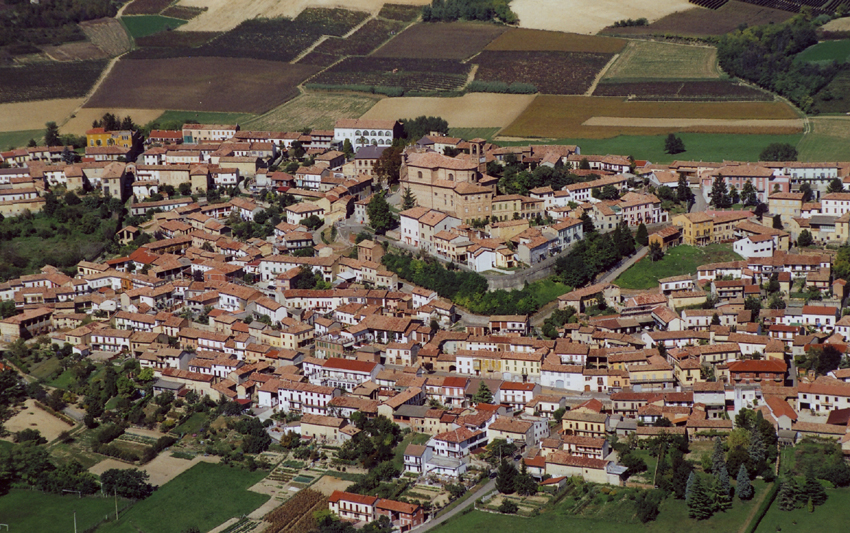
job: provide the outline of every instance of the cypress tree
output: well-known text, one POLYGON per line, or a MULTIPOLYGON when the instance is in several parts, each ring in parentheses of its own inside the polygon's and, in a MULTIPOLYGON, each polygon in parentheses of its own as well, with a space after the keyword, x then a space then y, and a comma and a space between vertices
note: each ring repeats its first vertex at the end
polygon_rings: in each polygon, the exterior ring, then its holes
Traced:
POLYGON ((648 243, 648 232, 645 224, 641 223, 638 227, 635 238, 635 241, 642 246, 646 246, 648 243))
POLYGON ((702 481, 700 477, 696 475, 691 488, 691 495, 688 504, 689 516, 698 520, 702 520, 710 518, 714 511, 714 503, 708 489, 702 481))
POLYGON ((766 457, 766 450, 762 436, 762 434, 756 426, 750 433, 750 444, 748 450, 753 475, 756 475, 764 469, 766 457))
POLYGON ((511 494, 515 492, 518 473, 514 465, 503 459, 499 469, 496 481, 496 487, 499 492, 503 494, 511 494))
POLYGON ((752 498, 754 493, 754 490, 745 466, 742 464, 738 471, 736 493, 741 500, 748 500, 752 498))

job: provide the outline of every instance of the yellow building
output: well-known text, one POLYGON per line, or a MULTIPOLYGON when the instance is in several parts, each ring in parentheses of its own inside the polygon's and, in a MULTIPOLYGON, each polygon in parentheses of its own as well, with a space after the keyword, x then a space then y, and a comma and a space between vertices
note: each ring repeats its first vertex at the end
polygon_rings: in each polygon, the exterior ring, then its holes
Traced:
POLYGON ((768 200, 769 213, 780 215, 782 223, 788 223, 792 218, 801 216, 804 193, 784 192, 777 192, 769 195, 768 200))
POLYGON ((713 225, 713 219, 708 215, 702 212, 679 214, 673 218, 673 224, 681 228, 682 240, 684 244, 694 246, 709 244, 711 240, 713 225))
POLYGON ((133 148, 133 132, 129 130, 111 131, 107 131, 103 128, 92 128, 86 132, 87 146, 115 146, 129 148, 133 148))

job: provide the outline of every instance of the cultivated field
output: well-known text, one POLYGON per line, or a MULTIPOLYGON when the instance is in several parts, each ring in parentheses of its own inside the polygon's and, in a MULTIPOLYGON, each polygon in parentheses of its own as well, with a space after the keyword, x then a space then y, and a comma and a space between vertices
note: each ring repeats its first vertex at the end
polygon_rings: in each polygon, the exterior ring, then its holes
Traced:
POLYGON ((70 61, 100 59, 107 57, 107 54, 93 44, 87 41, 78 41, 80 42, 65 43, 58 45, 45 45, 41 47, 42 52, 49 58, 56 61, 70 61))
POLYGON ((488 45, 485 50, 492 51, 549 51, 572 52, 586 52, 614 54, 620 52, 627 43, 624 39, 548 31, 511 28, 488 45))
POLYGON ((850 117, 818 117, 809 119, 812 129, 810 133, 805 135, 797 147, 799 153, 797 158, 801 161, 850 161, 850 117))
POLYGON ((835 32, 842 31, 850 31, 850 17, 842 17, 830 21, 822 26, 822 30, 835 32))
POLYGON ((366 55, 398 33, 405 26, 402 22, 372 19, 347 38, 329 37, 313 50, 316 52, 335 56, 358 55, 366 55))
POLYGON ((158 60, 121 60, 115 66, 88 103, 86 107, 99 108, 120 107, 124 108, 167 109, 261 113, 279 105, 298 94, 297 84, 316 72, 315 68, 305 65, 294 65, 273 61, 225 58, 177 58, 158 60))
POLYGON ((509 6, 518 15, 521 27, 528 28, 586 34, 594 34, 617 21, 630 18, 646 18, 653 21, 672 13, 689 9, 694 6, 686 0, 513 0, 509 6))
POLYGON ((692 46, 646 41, 631 41, 604 76, 603 80, 672 79, 695 79, 718 78, 720 74, 717 67, 717 50, 713 47, 692 46))
POLYGON ((221 34, 216 32, 173 32, 162 32, 152 35, 135 39, 136 45, 142 47, 180 48, 183 47, 198 47, 208 42, 221 34))
POLYGON ((407 22, 416 20, 421 14, 421 6, 417 5, 391 4, 384 4, 378 13, 378 16, 388 19, 407 22))
POLYGON ((332 129, 336 120, 344 118, 359 118, 371 108, 379 99, 378 97, 356 94, 334 94, 317 92, 303 94, 275 109, 261 116, 242 124, 243 128, 253 130, 294 131, 307 128, 328 130, 332 129))
POLYGON ((715 133, 791 134, 799 131, 802 127, 791 127, 784 121, 798 119, 796 111, 785 103, 777 102, 645 102, 625 101, 621 98, 539 95, 519 118, 500 133, 504 136, 514 137, 583 138, 607 138, 619 135, 657 135, 663 133, 694 132, 715 133), (696 125, 680 127, 671 122, 666 126, 656 127, 637 126, 636 119, 725 119, 730 121, 751 120, 775 120, 766 126, 761 122, 743 125, 739 122, 730 122, 724 125, 696 125), (585 123, 595 117, 605 117, 608 121, 618 120, 617 124, 595 126, 585 123))
POLYGON ((172 3, 173 0, 133 0, 124 10, 123 15, 129 15, 158 14, 172 3))
POLYGON ((54 100, 0 104, 0 131, 5 132, 43 129, 47 121, 54 121, 59 123, 73 112, 77 107, 83 103, 83 99, 58 99, 54 100))
POLYGON ((9 150, 26 146, 30 139, 36 140, 37 143, 41 144, 43 138, 44 128, 36 130, 28 130, 5 132, 0 132, 0 150, 9 150))
POLYGON ((850 71, 846 68, 838 73, 829 84, 818 92, 814 97, 815 101, 811 112, 826 113, 845 113, 850 112, 850 71))
POLYGON ((328 496, 332 494, 334 490, 345 491, 353 482, 344 480, 327 475, 325 475, 312 485, 310 486, 310 490, 314 490, 328 496))
POLYGON ((11 433, 19 432, 25 429, 35 429, 41 432, 41 435, 50 442, 57 438, 61 432, 70 430, 73 427, 34 405, 34 400, 27 400, 25 403, 25 408, 4 422, 5 429, 11 433))
POLYGON ((92 127, 92 122, 96 120, 100 120, 104 114, 109 113, 122 117, 130 116, 136 124, 143 125, 152 120, 158 117, 163 113, 163 109, 97 108, 81 108, 65 122, 57 121, 60 125, 60 129, 61 133, 71 133, 79 135, 85 134, 85 131, 92 127))
POLYGON ((491 42, 506 31, 505 27, 487 23, 461 22, 451 23, 422 23, 413 25, 374 53, 375 57, 407 57, 463 60, 477 54, 491 42))
POLYGON ((716 10, 712 10, 696 7, 690 4, 691 9, 670 14, 644 27, 605 28, 604 33, 627 36, 634 35, 662 35, 667 34, 689 36, 703 36, 720 35, 734 31, 743 24, 752 26, 783 22, 794 15, 786 11, 758 6, 733 0, 716 10))
POLYGON ((350 57, 328 69, 315 78, 311 79, 311 83, 342 86, 358 85, 363 86, 400 87, 406 91, 433 91, 457 89, 466 83, 471 65, 452 60, 440 59, 392 58, 369 57, 350 57))
POLYGON ((361 118, 372 119, 393 120, 404 117, 414 117, 422 115, 440 116, 447 120, 450 127, 456 128, 503 127, 511 123, 519 117, 530 103, 535 99, 534 95, 518 95, 475 93, 470 93, 460 97, 453 98, 427 97, 407 97, 382 99, 361 118))
POLYGON ((47 100, 59 98, 72 98, 83 97, 97 80, 106 64, 106 60, 94 60, 74 62, 55 62, 51 61, 34 63, 21 66, 0 66, 0 103, 11 102, 21 102, 33 100, 47 100))
POLYGON ((113 18, 103 18, 96 20, 81 22, 80 26, 87 37, 91 42, 109 56, 117 56, 127 51, 131 48, 132 44, 129 36, 120 22, 113 18))
POLYGON ((499 81, 507 83, 530 83, 535 85, 539 92, 546 94, 584 94, 590 87, 597 75, 610 60, 611 54, 565 52, 484 51, 472 61, 479 65, 475 75, 475 81, 499 81))
MULTIPOLYGON (((235 27, 245 20, 261 17, 269 18, 280 17, 294 18, 306 8, 311 7, 341 8, 368 12, 377 14, 384 4, 384 0, 352 0, 345 2, 338 0, 244 0, 237 2, 230 0, 180 0, 177 5, 191 7, 207 8, 208 10, 179 29, 183 31, 227 31, 235 27)), ((393 0, 392 4, 415 5, 422 5, 429 4, 431 0, 393 0)))
POLYGON ((756 88, 726 80, 709 80, 707 81, 669 81, 647 82, 603 83, 598 84, 593 94, 595 96, 622 96, 640 100, 679 100, 702 101, 770 101, 774 99, 773 95, 767 92, 756 88))
POLYGON ((699 128, 719 128, 723 127, 738 128, 774 128, 802 130, 803 126, 803 120, 798 118, 781 120, 767 119, 724 119, 702 118, 637 118, 615 117, 592 117, 583 123, 584 126, 597 126, 621 128, 667 128, 674 127, 681 130, 699 128))

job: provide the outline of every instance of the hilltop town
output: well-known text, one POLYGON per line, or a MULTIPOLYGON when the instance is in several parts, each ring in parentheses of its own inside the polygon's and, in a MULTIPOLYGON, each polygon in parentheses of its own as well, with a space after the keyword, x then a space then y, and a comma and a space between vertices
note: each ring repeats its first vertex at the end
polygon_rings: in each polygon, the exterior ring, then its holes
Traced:
MULTIPOLYGON (((98 444, 66 435, 61 446, 132 468, 163 461, 168 447, 183 460, 209 455, 267 470, 281 489, 266 512, 292 498, 305 513, 324 509, 343 520, 403 531, 429 526, 452 501, 498 489, 497 501, 475 505, 504 513, 533 513, 533 498, 514 503, 508 495, 558 494, 580 483, 607 488, 666 487, 671 499, 685 499, 685 481, 696 472, 736 481, 739 507, 751 483, 759 502, 776 478, 779 449, 814 442, 840 457, 840 475, 818 470, 817 476, 841 487, 850 443, 850 360, 846 357, 850 320, 846 315, 850 225, 850 163, 645 161, 621 155, 585 154, 578 145, 502 145, 430 131, 410 138, 409 123, 345 118, 332 131, 284 132, 243 130, 237 125, 185 124, 181 130, 132 131, 92 128, 83 154, 47 145, 0 153, 0 209, 4 239, 18 238, 9 228, 28 219, 75 225, 116 223, 109 247, 69 267, 44 260, 36 271, 8 277, 0 286, 0 340, 6 344, 4 389, 65 421, 79 436, 116 431, 98 444), (720 259, 688 266, 676 259, 685 255, 720 259), (637 271, 650 278, 649 288, 628 280, 637 271), (121 447, 134 434, 148 448, 121 447), (713 450, 716 463, 698 463, 713 450)), ((283 519, 273 513, 236 522, 254 526, 283 519)), ((734 504, 720 480, 713 493, 734 504)))

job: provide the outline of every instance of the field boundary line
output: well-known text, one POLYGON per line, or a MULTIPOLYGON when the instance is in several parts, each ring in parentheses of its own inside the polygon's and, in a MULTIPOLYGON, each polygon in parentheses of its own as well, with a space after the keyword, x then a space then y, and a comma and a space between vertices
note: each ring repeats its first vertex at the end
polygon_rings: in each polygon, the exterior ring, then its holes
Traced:
POLYGON ((116 63, 125 55, 130 52, 128 51, 124 53, 109 60, 109 61, 99 77, 84 97, 80 105, 75 108, 59 125, 60 128, 67 124, 90 100, 108 76, 116 63))
POLYGON ((618 54, 615 54, 597 75, 591 85, 585 93, 584 96, 591 96, 597 87, 602 78, 608 71, 612 67, 614 63, 620 56, 619 52, 618 54))

